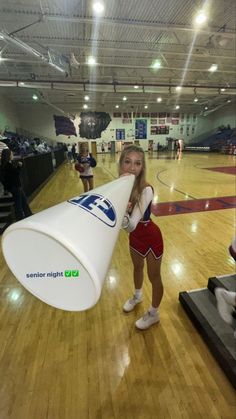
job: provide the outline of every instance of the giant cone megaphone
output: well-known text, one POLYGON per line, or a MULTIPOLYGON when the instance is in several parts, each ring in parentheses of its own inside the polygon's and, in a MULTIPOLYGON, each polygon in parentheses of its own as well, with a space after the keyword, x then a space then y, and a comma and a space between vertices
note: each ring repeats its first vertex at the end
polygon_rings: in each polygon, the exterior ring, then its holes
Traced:
POLYGON ((120 178, 72 199, 57 205, 11 225, 4 233, 2 240, 3 253, 9 267, 17 279, 34 295, 51 306, 70 311, 78 311, 87 309, 95 305, 100 296, 103 284, 126 209, 134 181, 134 175, 120 177, 120 178))

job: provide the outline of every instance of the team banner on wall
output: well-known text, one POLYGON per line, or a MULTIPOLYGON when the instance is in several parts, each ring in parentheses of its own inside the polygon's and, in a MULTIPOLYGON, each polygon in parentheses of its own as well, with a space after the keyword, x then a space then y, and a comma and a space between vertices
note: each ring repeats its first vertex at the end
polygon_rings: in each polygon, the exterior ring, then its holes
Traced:
POLYGON ((125 140, 125 129, 116 129, 116 140, 125 140))
POLYGON ((102 112, 82 112, 80 115, 81 122, 79 126, 79 131, 80 137, 88 139, 92 139, 101 138, 101 134, 107 127, 111 121, 110 115, 108 113, 102 112))
POLYGON ((77 136, 75 127, 73 123, 70 118, 63 116, 58 116, 54 115, 53 118, 54 118, 56 134, 57 136, 61 134, 63 135, 72 136, 77 136))
POLYGON ((5 230, 2 241, 3 254, 9 267, 15 276, 25 288, 38 298, 51 306, 65 310, 74 311, 86 310, 96 304, 100 296, 102 288, 127 206, 135 178, 134 175, 120 177, 120 178, 45 210, 13 224, 5 230))
POLYGON ((139 119, 135 121, 135 139, 147 139, 147 120, 143 119, 139 119))

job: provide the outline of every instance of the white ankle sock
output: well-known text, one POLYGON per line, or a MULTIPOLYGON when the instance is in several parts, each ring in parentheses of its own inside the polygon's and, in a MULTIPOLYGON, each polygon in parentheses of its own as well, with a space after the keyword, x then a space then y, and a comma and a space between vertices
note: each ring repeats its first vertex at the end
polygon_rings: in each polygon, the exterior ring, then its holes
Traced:
POLYGON ((234 292, 229 291, 225 290, 224 297, 227 303, 233 306, 235 306, 236 304, 236 293, 234 292))
POLYGON ((158 310, 158 308, 151 306, 150 307, 148 310, 149 312, 152 316, 156 315, 156 314, 158 310))
POLYGON ((140 299, 142 296, 142 289, 135 289, 135 295, 134 293, 135 297, 135 298, 140 299))

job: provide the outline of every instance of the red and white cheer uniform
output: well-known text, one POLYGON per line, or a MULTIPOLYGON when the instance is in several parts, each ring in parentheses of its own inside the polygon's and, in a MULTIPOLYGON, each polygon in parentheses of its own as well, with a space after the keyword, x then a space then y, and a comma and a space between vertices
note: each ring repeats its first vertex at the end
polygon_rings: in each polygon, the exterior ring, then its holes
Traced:
POLYGON ((151 186, 146 186, 143 190, 139 202, 135 206, 131 214, 126 213, 123 221, 122 226, 129 234, 129 242, 130 248, 137 252, 141 256, 145 258, 149 252, 152 252, 153 256, 157 259, 161 258, 163 254, 163 240, 161 232, 159 228, 150 218, 151 214, 151 207, 153 196, 153 190, 151 186))

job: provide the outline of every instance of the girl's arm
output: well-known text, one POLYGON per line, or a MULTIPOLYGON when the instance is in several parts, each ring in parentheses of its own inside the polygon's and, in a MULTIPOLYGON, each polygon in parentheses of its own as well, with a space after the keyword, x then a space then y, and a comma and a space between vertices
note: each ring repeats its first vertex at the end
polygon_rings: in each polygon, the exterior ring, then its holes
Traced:
POLYGON ((147 187, 143 189, 140 199, 139 203, 136 204, 130 216, 127 212, 125 215, 122 223, 122 227, 128 232, 132 232, 136 227, 139 221, 142 219, 145 212, 153 198, 153 191, 151 187, 152 186, 147 186, 147 187))

